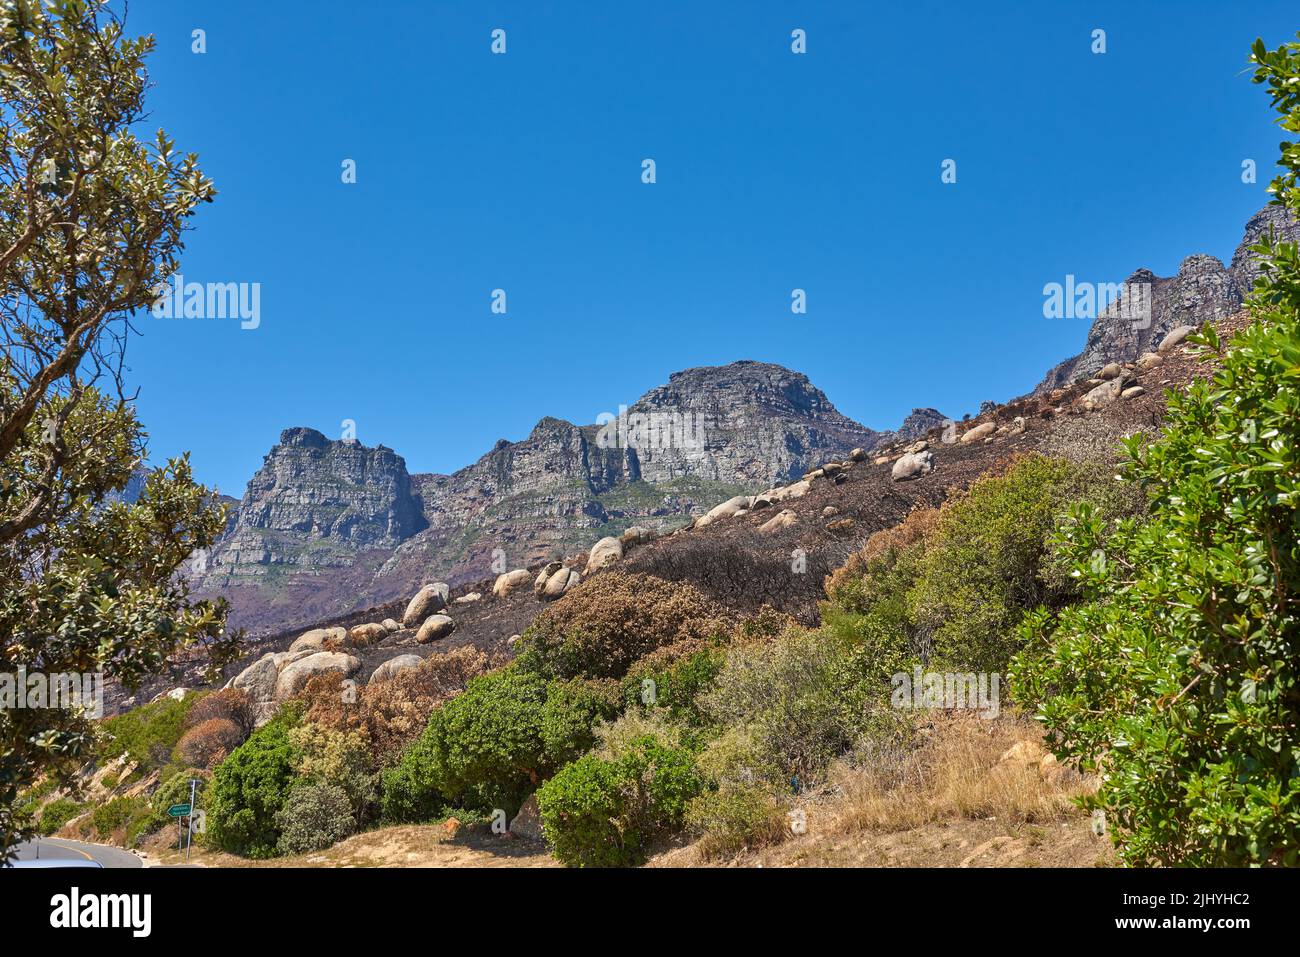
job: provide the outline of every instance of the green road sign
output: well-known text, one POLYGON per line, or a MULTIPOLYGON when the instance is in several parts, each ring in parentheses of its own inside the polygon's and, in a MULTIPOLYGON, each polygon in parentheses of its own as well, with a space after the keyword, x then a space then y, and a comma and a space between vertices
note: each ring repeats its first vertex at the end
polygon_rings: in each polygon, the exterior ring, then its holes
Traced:
POLYGON ((171 805, 168 809, 168 815, 174 817, 182 817, 190 815, 191 807, 189 803, 171 805))

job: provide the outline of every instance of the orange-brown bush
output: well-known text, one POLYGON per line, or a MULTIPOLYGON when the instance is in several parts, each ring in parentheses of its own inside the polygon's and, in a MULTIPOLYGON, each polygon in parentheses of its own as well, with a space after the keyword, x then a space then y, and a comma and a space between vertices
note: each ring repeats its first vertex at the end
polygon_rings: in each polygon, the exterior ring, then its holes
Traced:
POLYGON ((174 753, 176 760, 187 765, 209 770, 243 742, 246 736, 241 728, 233 721, 227 718, 214 717, 197 724, 184 734, 178 743, 174 753))
POLYGON ((647 575, 615 571, 601 573, 585 580, 563 598, 539 614, 525 634, 519 664, 548 677, 622 677, 633 662, 656 649, 685 641, 709 639, 727 632, 725 609, 687 582, 672 582, 647 575))
POLYGON ((472 678, 504 663, 502 659, 466 645, 444 653, 431 655, 420 667, 400 672, 390 680, 366 688, 361 711, 361 726, 380 760, 399 751, 423 732, 430 714, 436 706, 461 693, 472 678))
POLYGON ((469 646, 462 646, 443 653, 431 654, 419 667, 403 670, 388 680, 355 688, 354 695, 344 695, 341 677, 337 674, 321 674, 309 679, 299 697, 306 703, 305 720, 335 730, 360 730, 366 737, 377 766, 383 766, 389 758, 422 733, 434 707, 462 692, 470 679, 505 662, 500 657, 487 654, 469 646))
POLYGON ((245 738, 254 731, 256 715, 251 699, 245 691, 234 688, 226 688, 205 696, 196 702, 188 711, 184 725, 187 730, 212 719, 225 719, 231 721, 240 728, 245 738))

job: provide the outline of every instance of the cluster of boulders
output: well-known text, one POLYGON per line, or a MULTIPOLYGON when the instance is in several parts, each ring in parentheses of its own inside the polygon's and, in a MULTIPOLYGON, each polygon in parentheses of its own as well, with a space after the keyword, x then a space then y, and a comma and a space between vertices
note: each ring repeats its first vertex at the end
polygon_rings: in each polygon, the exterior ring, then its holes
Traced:
POLYGON ((403 614, 402 622, 403 628, 416 629, 416 643, 427 644, 449 637, 455 629, 455 621, 445 612, 448 607, 449 597, 449 587, 444 583, 439 582, 424 585, 410 601, 403 614))
MULTIPOLYGON (((1108 407, 1119 401, 1131 400, 1146 394, 1146 388, 1138 382, 1138 376, 1156 369, 1164 362, 1170 353, 1196 331, 1196 327, 1185 325, 1173 329, 1162 339, 1156 350, 1144 353, 1131 363, 1110 362, 1099 369, 1096 375, 1085 382, 1086 390, 1071 405, 1057 410, 1077 413, 1092 412, 1108 407)), ((1067 389, 1055 389, 1047 397, 1051 403, 1063 403, 1070 394, 1067 389)))
MULTIPOLYGON (((413 631, 416 643, 425 644, 448 638, 455 630, 454 620, 447 613, 450 587, 441 582, 424 585, 408 603, 400 621, 391 618, 345 628, 341 626, 315 628, 302 633, 284 652, 269 652, 242 670, 227 685, 244 691, 251 697, 259 725, 269 720, 281 704, 298 693, 309 680, 319 674, 336 673, 347 679, 357 675, 363 662, 350 652, 376 645, 390 636, 403 631, 413 631)), ((384 662, 370 675, 369 683, 387 680, 404 669, 418 666, 423 658, 408 652, 384 662)))
MULTIPOLYGON (((520 568, 498 575, 493 587, 493 595, 498 598, 504 598, 531 585, 536 598, 541 601, 552 601, 561 597, 574 587, 581 579, 581 574, 561 561, 551 561, 535 577, 528 569, 520 568)), ((602 542, 611 541, 617 543, 618 539, 602 539, 602 542)))
MULTIPOLYGON (((582 573, 561 561, 550 561, 535 577, 528 569, 519 568, 498 575, 492 589, 495 598, 504 598, 527 587, 531 582, 534 595, 539 601, 553 601, 568 593, 582 579, 582 573)), ((654 533, 642 526, 631 526, 619 536, 607 536, 596 542, 589 551, 585 567, 587 574, 621 561, 628 549, 653 539, 654 533)))
MULTIPOLYGON (((714 507, 694 521, 690 527, 697 529, 706 527, 722 519, 739 518, 754 512, 770 508, 784 502, 804 497, 811 489, 814 482, 825 479, 839 485, 845 480, 847 471, 865 458, 865 451, 856 448, 850 458, 842 462, 829 462, 804 474, 801 479, 787 485, 774 487, 755 495, 742 495, 736 496, 714 507)), ((781 509, 759 526, 761 532, 770 532, 788 527, 798 520, 796 512, 789 509, 781 509)))
POLYGON ((338 673, 344 678, 352 678, 360 669, 363 663, 358 658, 340 651, 324 651, 314 647, 304 647, 297 650, 267 653, 232 679, 227 685, 247 693, 252 702, 258 726, 270 720, 281 703, 296 695, 310 679, 319 674, 338 673))

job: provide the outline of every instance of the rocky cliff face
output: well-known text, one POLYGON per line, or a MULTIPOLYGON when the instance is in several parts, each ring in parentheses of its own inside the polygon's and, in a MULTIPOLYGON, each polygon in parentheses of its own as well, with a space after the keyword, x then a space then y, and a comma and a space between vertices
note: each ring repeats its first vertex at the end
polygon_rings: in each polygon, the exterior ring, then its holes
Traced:
POLYGON ((313 570, 349 566, 360 552, 370 549, 390 549, 420 531, 426 524, 403 459, 383 446, 371 449, 352 441, 333 441, 311 428, 287 428, 249 483, 235 514, 233 526, 212 554, 207 584, 218 585, 240 577, 260 576, 277 567, 294 566, 313 570))
POLYGON ((1100 313, 1090 329, 1083 352, 1055 366, 1034 391, 1042 393, 1092 376, 1106 364, 1131 362, 1144 352, 1153 350, 1170 330, 1182 325, 1199 326, 1207 322, 1215 323, 1239 310, 1259 271, 1250 247, 1273 231, 1279 241, 1300 242, 1300 224, 1288 220, 1282 207, 1267 206, 1248 221, 1243 239, 1227 268, 1215 257, 1201 254, 1186 257, 1175 277, 1157 277, 1148 269, 1139 269, 1126 280, 1119 300, 1100 313))
POLYGON ((677 373, 632 405, 586 426, 546 417, 520 442, 501 440, 478 461, 452 475, 407 475, 403 460, 388 449, 331 441, 312 429, 287 429, 249 485, 232 526, 199 576, 200 592, 225 594, 232 602, 234 624, 262 633, 396 598, 430 577, 456 584, 587 548, 598 538, 641 523, 667 531, 735 494, 764 490, 859 446, 873 448, 883 435, 845 418, 805 376, 769 363, 739 362, 677 373))
MULTIPOLYGON (((858 445, 873 445, 877 434, 844 417, 805 376, 776 365, 743 360, 724 367, 695 368, 673 374, 667 384, 651 391, 628 410, 629 418, 639 416, 646 422, 645 439, 628 453, 636 459, 642 479, 656 483, 687 477, 769 486, 792 479, 831 456, 858 445)), ((614 428, 603 429, 606 438, 617 438, 614 428)))

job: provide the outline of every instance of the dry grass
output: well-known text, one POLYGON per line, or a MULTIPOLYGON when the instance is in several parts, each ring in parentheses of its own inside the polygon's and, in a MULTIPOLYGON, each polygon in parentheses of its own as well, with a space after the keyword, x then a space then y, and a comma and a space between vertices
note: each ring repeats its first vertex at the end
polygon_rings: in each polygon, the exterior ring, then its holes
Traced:
POLYGON ((903 831, 950 819, 995 819, 1004 825, 1041 824, 1060 820, 1073 810, 1072 799, 1086 792, 1091 783, 1045 754, 1039 729, 1025 718, 1006 716, 990 721, 968 713, 940 713, 922 730, 922 745, 872 762, 869 767, 840 770, 837 781, 842 794, 833 828, 839 833, 903 831))

